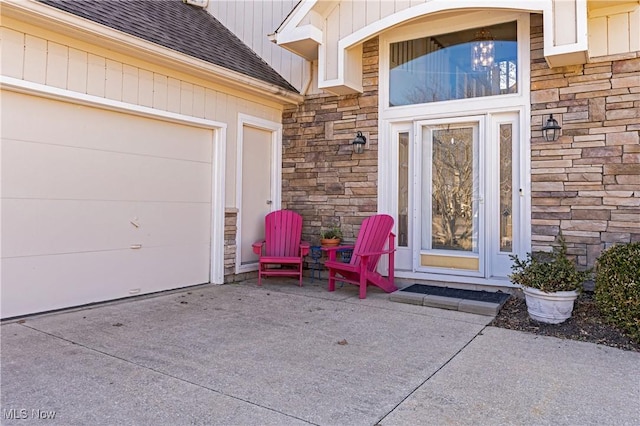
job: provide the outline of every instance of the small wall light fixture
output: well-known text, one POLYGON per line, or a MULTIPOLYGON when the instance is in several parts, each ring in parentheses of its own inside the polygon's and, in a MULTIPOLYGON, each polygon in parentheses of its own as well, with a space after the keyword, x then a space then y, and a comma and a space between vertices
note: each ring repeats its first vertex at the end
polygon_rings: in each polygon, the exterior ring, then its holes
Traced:
POLYGON ((361 131, 357 131, 356 136, 353 140, 352 143, 354 151, 354 153, 358 154, 362 154, 364 152, 364 148, 366 143, 366 137, 364 136, 363 135, 361 131))
POLYGON ((553 141, 557 141, 560 135, 561 126, 558 123, 553 117, 553 114, 550 114, 548 119, 547 119, 545 124, 542 128, 542 132, 545 140, 549 142, 553 141))

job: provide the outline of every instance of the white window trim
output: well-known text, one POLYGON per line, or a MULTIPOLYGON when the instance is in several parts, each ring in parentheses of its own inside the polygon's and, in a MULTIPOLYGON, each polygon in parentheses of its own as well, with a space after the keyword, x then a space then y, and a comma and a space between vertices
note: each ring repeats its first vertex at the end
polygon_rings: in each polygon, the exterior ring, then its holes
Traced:
POLYGON ((508 13, 500 14, 485 12, 476 12, 471 16, 465 15, 465 20, 462 24, 458 16, 435 21, 427 26, 423 24, 413 24, 389 35, 380 37, 379 98, 379 106, 382 119, 398 119, 423 115, 433 116, 440 114, 444 116, 458 113, 462 105, 465 112, 476 110, 480 112, 486 110, 486 105, 489 100, 494 105, 518 107, 523 104, 523 100, 529 100, 528 82, 530 77, 529 64, 530 53, 529 48, 529 14, 515 13, 508 13), (503 23, 517 20, 518 54, 518 77, 517 81, 518 93, 452 100, 422 104, 405 105, 389 107, 389 55, 391 43, 398 42, 458 31, 503 23), (474 23, 469 26, 468 22, 474 23))

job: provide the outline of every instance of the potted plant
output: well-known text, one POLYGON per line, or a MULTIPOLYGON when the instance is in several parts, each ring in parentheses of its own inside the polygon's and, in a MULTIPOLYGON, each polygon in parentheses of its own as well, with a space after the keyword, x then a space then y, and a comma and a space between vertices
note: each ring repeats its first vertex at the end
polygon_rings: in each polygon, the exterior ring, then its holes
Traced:
POLYGON ((579 271, 575 263, 567 258, 567 246, 561 234, 558 239, 559 246, 554 247, 552 253, 544 252, 527 253, 526 259, 521 259, 516 255, 510 256, 513 261, 512 269, 513 273, 509 277, 513 283, 518 284, 522 287, 524 292, 529 316, 536 321, 553 324, 561 323, 571 317, 575 300, 582 289, 583 282, 591 276, 591 270, 579 271))
POLYGON ((342 238, 342 233, 339 227, 332 227, 321 231, 320 240, 322 246, 335 246, 339 245, 342 238))

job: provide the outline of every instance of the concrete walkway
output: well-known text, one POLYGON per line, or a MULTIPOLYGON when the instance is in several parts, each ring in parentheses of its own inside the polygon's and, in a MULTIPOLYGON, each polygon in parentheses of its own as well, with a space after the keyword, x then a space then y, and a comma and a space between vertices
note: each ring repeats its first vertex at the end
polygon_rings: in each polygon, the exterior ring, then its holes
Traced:
POLYGON ((390 302, 387 294, 371 289, 366 300, 358 300, 356 287, 347 286, 329 294, 317 280, 299 289, 293 280, 267 283, 261 289, 253 282, 220 286, 207 285, 154 297, 123 301, 75 311, 27 318, 24 322, 4 323, 1 327, 1 424, 94 425, 127 424, 158 425, 287 425, 308 424, 331 425, 421 425, 468 424, 472 425, 525 424, 586 425, 591 424, 640 425, 640 353, 628 352, 593 344, 549 338, 485 326, 491 317, 390 302))

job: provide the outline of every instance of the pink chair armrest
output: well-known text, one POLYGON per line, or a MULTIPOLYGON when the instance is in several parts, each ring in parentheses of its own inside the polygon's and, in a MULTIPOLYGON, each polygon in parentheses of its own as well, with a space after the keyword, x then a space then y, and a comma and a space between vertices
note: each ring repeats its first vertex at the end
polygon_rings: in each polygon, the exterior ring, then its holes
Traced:
POLYGON ((391 249, 393 250, 386 250, 378 252, 360 253, 354 253, 354 255, 361 256, 361 257, 377 255, 388 254, 392 253, 396 251, 396 249, 391 249))
POLYGON ((254 253, 260 255, 262 250, 262 247, 266 241, 264 240, 259 240, 261 241, 257 241, 252 244, 253 250, 254 253))
POLYGON ((311 246, 309 242, 305 241, 301 241, 300 245, 301 255, 301 256, 305 256, 309 253, 310 249, 311 246))
POLYGON ((354 249, 355 246, 353 245, 344 245, 340 246, 333 246, 321 247, 322 250, 328 252, 335 251, 343 249, 354 249))

